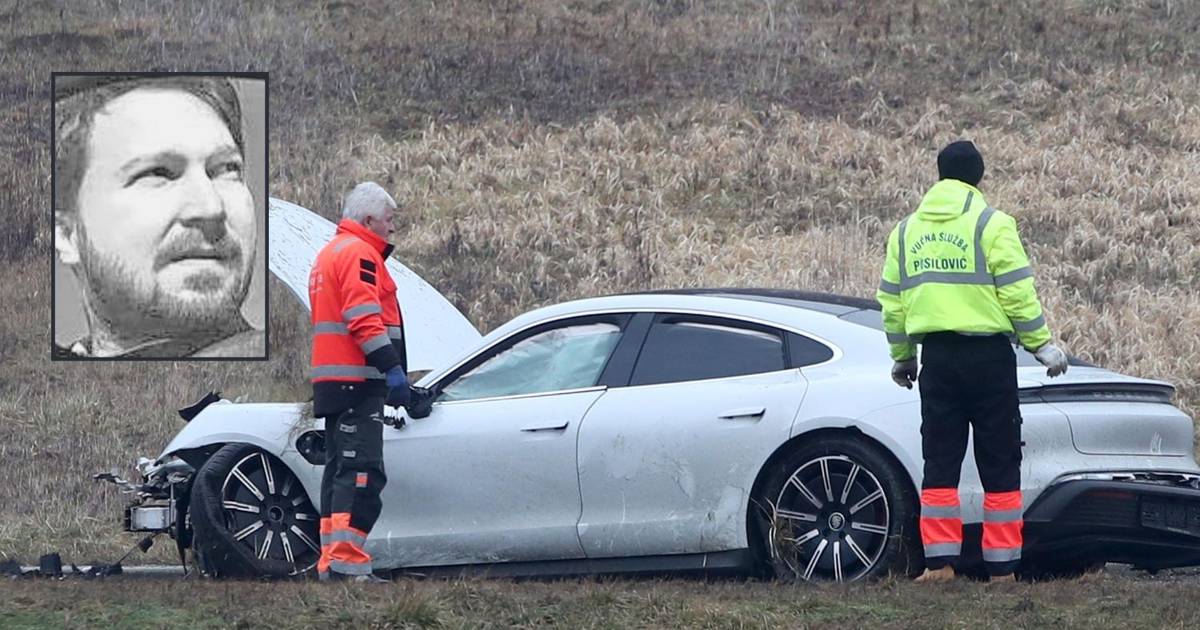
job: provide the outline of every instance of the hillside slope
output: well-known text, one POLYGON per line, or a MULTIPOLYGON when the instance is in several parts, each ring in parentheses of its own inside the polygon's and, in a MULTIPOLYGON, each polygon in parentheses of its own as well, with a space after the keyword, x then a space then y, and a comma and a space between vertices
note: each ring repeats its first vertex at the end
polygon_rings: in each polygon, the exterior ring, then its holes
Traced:
POLYGON ((991 204, 1016 216, 1034 264, 1050 327, 1068 350, 1113 369, 1177 383, 1185 410, 1200 412, 1200 91, 1200 5, 1157 0, 1037 2, 1033 1, 868 3, 847 12, 833 1, 731 2, 688 0, 523 1, 411 3, 398 10, 383 2, 228 4, 209 0, 158 13, 130 3, 20 3, 0 17, 0 163, 0 201, 8 210, 0 245, 6 280, 0 287, 0 451, 7 482, 0 487, 0 556, 61 548, 69 558, 111 556, 126 540, 117 533, 121 497, 88 481, 93 471, 128 467, 136 455, 154 454, 179 425, 170 411, 211 387, 256 401, 306 397, 307 318, 278 283, 271 283, 271 360, 267 365, 49 363, 49 72, 70 69, 270 70, 271 193, 333 217, 340 194, 359 179, 378 179, 402 201, 398 255, 453 300, 483 330, 531 307, 567 298, 645 288, 711 285, 795 287, 871 296, 877 284, 883 237, 934 181, 936 149, 961 136, 977 141, 989 166, 982 187, 991 204))

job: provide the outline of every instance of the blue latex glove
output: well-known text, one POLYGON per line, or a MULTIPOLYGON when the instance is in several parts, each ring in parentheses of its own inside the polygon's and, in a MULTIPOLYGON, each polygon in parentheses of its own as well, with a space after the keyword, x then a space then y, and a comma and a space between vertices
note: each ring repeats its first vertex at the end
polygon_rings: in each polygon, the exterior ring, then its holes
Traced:
POLYGON ((388 393, 385 402, 389 405, 394 407, 405 406, 409 403, 410 397, 410 389, 406 374, 402 367, 398 366, 389 370, 386 374, 386 380, 388 387, 388 393))

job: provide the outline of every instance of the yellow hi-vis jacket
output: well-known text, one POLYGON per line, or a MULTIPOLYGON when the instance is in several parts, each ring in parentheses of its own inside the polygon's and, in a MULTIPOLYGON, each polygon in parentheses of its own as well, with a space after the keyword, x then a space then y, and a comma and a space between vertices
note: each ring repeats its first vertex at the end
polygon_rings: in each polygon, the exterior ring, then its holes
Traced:
POLYGON ((989 207, 979 189, 958 180, 944 179, 928 190, 916 212, 900 222, 888 237, 886 259, 877 298, 882 307, 884 327, 893 360, 901 361, 916 357, 915 344, 927 333, 949 331, 970 334, 1016 333, 1023 347, 1035 352, 1051 338, 1035 288, 1032 271, 1012 217, 989 207))

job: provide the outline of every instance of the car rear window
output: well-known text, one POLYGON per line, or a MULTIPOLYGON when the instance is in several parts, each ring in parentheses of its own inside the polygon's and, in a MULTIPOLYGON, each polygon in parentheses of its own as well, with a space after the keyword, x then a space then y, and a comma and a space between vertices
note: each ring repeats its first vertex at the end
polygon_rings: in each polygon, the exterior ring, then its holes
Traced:
POLYGON ((730 377, 786 369, 784 343, 780 334, 755 328, 745 327, 729 322, 673 316, 658 320, 651 326, 632 374, 630 385, 646 385, 730 377))
POLYGON ((788 331, 788 350, 791 361, 791 367, 804 367, 819 364, 827 361, 832 358, 834 354, 833 350, 824 344, 805 336, 788 331))

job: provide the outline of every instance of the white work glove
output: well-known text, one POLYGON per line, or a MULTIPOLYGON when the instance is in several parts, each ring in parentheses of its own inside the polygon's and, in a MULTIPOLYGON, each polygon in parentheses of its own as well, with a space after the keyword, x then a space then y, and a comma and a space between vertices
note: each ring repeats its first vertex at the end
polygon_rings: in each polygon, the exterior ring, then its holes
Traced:
POLYGON ((1068 367, 1067 355, 1060 349, 1053 344, 1047 343, 1037 350, 1034 354, 1035 358, 1043 365, 1047 367, 1047 375, 1050 377, 1056 377, 1066 372, 1068 367))
POLYGON ((891 371, 892 380, 899 386, 912 390, 912 384, 918 379, 918 363, 916 357, 908 360, 895 362, 891 371))

